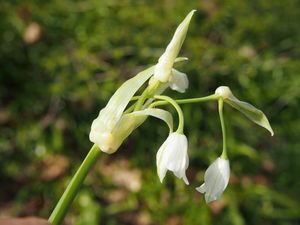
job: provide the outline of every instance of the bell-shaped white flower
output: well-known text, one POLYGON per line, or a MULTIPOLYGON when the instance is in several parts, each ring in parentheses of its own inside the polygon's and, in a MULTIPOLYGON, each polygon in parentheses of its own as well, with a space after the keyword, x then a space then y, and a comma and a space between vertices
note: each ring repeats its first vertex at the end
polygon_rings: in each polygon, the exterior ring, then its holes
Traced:
POLYGON ((204 182, 200 187, 196 188, 196 190, 204 194, 205 192, 205 199, 207 203, 214 201, 220 198, 221 195, 227 186, 229 181, 230 173, 230 171, 229 160, 225 159, 219 157, 219 158, 214 161, 208 168, 205 173, 204 182))
POLYGON ((221 97, 225 103, 229 104, 229 105, 238 110, 242 113, 249 119, 253 122, 263 127, 268 130, 271 134, 273 137, 274 133, 273 130, 266 116, 263 112, 247 102, 241 101, 234 96, 231 91, 229 87, 225 86, 221 86, 216 89, 215 94, 221 97))
POLYGON ((186 35, 189 25, 191 19, 193 15, 196 10, 192 10, 177 28, 175 32, 171 41, 164 52, 159 59, 158 62, 155 67, 154 76, 156 79, 164 83, 169 81, 169 80, 172 75, 172 71, 173 65, 185 39, 186 35))
POLYGON ((166 174, 167 170, 172 171, 178 178, 183 179, 186 184, 189 184, 185 173, 187 168, 189 164, 189 160, 187 152, 188 146, 188 142, 186 136, 176 132, 172 132, 168 137, 159 149, 156 156, 157 170, 160 181, 162 182, 166 174))

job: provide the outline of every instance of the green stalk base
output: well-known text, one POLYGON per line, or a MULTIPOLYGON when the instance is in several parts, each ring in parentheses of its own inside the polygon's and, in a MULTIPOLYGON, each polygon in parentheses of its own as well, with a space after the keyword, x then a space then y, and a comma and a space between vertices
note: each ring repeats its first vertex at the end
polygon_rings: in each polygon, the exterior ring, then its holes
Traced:
POLYGON ((76 195, 89 171, 92 167, 96 161, 101 151, 100 150, 97 145, 93 145, 93 146, 77 171, 70 182, 54 209, 48 220, 48 222, 52 224, 53 225, 58 225, 62 222, 76 195))

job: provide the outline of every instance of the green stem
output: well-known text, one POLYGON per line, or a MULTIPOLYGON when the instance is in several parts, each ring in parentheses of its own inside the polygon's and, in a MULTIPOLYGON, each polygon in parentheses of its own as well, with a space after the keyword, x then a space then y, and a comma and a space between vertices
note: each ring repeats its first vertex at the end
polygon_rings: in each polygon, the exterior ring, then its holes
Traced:
MULTIPOLYGON (((211 101, 215 101, 219 99, 219 96, 218 96, 214 94, 208 96, 196 98, 185 99, 173 100, 178 104, 184 104, 195 103, 211 101)), ((153 103, 148 107, 154 107, 169 104, 169 102, 167 101, 158 101, 153 103)))
POLYGON ((131 106, 124 111, 124 114, 129 113, 133 111, 136 105, 136 103, 133 103, 131 106))
POLYGON ((89 171, 94 164, 101 151, 100 150, 95 144, 91 149, 83 162, 73 177, 62 196, 57 204, 54 209, 48 220, 52 225, 60 225, 63 220, 78 191, 89 171))
POLYGON ((130 100, 130 101, 134 101, 138 100, 141 96, 139 95, 135 95, 137 96, 133 96, 130 100))
POLYGON ((227 144, 226 129, 224 120, 223 111, 223 99, 221 98, 219 98, 218 102, 218 106, 219 114, 221 125, 223 141, 223 148, 221 158, 226 159, 228 159, 227 154, 227 144))
POLYGON ((215 101, 219 99, 219 97, 214 94, 213 95, 205 96, 206 97, 192 98, 188 99, 174 100, 179 104, 184 104, 193 103, 204 102, 211 101, 215 101))
MULTIPOLYGON (((167 96, 154 96, 154 98, 158 99, 163 100, 171 104, 176 110, 178 114, 179 119, 179 123, 178 127, 176 131, 177 132, 182 134, 183 133, 184 123, 184 118, 182 110, 178 104, 177 104, 175 100, 167 96)), ((154 104, 150 104, 152 105, 154 104)), ((155 106, 151 106, 153 107, 155 106)))
POLYGON ((133 111, 137 111, 142 109, 143 105, 147 98, 151 98, 159 88, 161 86, 161 82, 160 81, 155 79, 153 82, 149 82, 149 85, 143 92, 140 96, 133 96, 131 100, 137 100, 137 102, 135 104, 133 111))
POLYGON ((134 108, 134 111, 140 110, 142 108, 143 104, 147 98, 148 96, 148 87, 147 87, 137 101, 134 108))

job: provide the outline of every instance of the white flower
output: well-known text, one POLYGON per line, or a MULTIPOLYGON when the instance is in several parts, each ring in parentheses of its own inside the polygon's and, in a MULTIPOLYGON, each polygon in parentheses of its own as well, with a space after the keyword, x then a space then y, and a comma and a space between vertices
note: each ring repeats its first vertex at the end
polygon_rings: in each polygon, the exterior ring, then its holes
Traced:
POLYGON ((162 182, 166 174, 167 170, 173 171, 173 172, 178 178, 183 179, 186 184, 189 184, 185 172, 189 164, 189 160, 187 152, 188 146, 187 139, 185 135, 174 132, 173 131, 159 149, 156 156, 157 168, 158 175, 161 182, 162 182))
POLYGON ((229 160, 223 159, 219 157, 219 158, 212 163, 207 170, 206 170, 204 179, 205 183, 204 183, 199 187, 195 189, 201 193, 205 193, 205 199, 207 203, 214 201, 220 198, 221 195, 225 189, 228 184, 230 175, 230 171, 229 160))

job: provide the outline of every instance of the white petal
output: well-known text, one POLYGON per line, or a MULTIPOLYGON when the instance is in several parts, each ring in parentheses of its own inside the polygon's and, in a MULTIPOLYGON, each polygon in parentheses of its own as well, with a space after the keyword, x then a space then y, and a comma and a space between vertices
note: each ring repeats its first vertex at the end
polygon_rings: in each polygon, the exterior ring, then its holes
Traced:
POLYGON ((165 149, 166 143, 165 141, 159 149, 156 156, 157 170, 160 181, 162 183, 163 180, 165 176, 167 171, 167 167, 166 162, 167 161, 163 160, 163 153, 165 149))
POLYGON ((214 195, 224 191, 228 183, 229 179, 229 175, 230 171, 229 166, 229 161, 224 159, 219 158, 216 160, 210 165, 205 174, 205 181, 207 189, 207 192, 214 195))
POLYGON ((175 69, 172 69, 172 75, 169 81, 169 85, 171 89, 177 91, 181 93, 184 93, 188 87, 189 86, 189 82, 186 74, 179 71, 175 69))
POLYGON ((196 188, 197 191, 201 193, 205 193, 206 191, 206 187, 204 182, 202 185, 196 188))
POLYGON ((189 182, 185 173, 184 173, 182 177, 183 181, 188 185, 189 185, 189 182))
POLYGON ((205 198, 206 202, 210 202, 219 199, 221 195, 225 189, 228 184, 230 174, 229 161, 221 158, 219 158, 213 162, 206 171, 205 174, 205 178, 204 176, 205 183, 200 186, 196 190, 202 193, 205 193, 205 198))
POLYGON ((205 195, 205 199, 206 203, 209 203, 218 199, 216 196, 206 193, 205 195))

